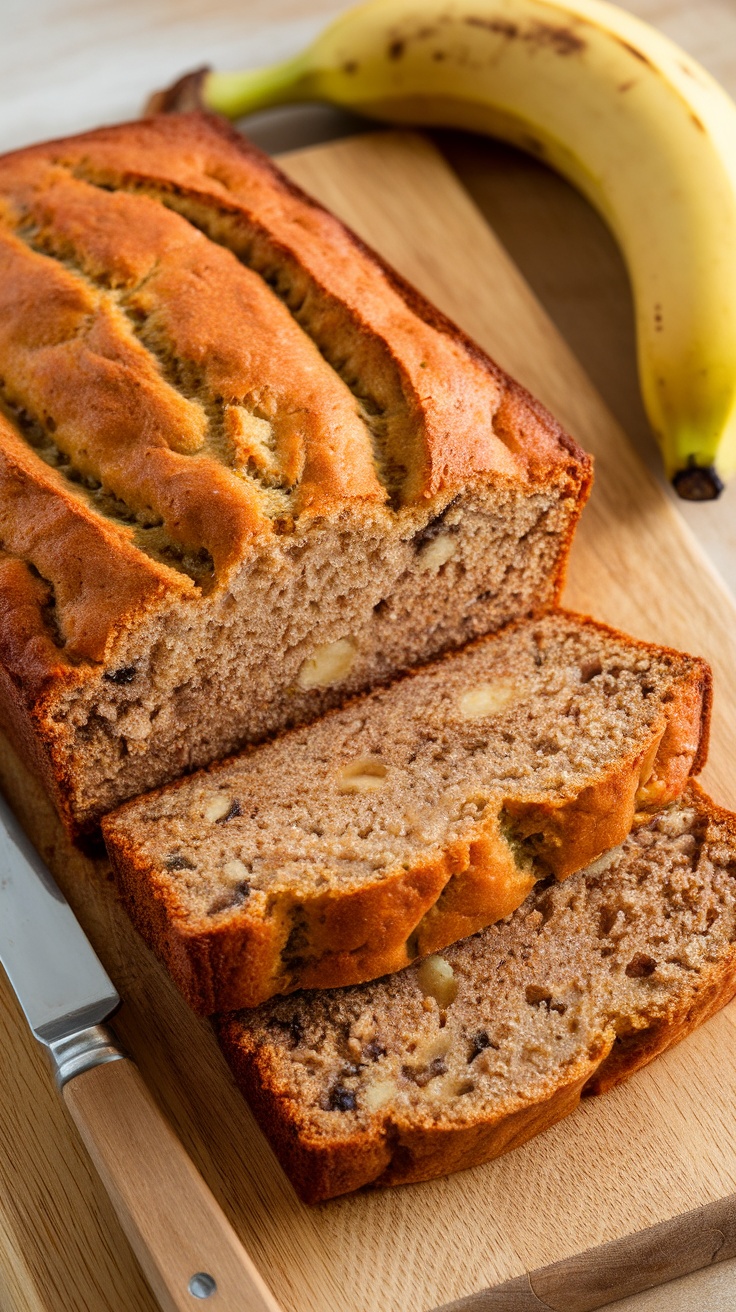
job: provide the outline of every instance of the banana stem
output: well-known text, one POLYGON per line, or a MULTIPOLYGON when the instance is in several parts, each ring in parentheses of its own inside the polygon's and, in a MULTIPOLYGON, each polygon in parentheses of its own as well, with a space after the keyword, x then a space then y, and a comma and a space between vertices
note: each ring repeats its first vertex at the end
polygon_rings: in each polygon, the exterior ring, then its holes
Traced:
POLYGON ((263 109, 278 105, 313 99, 310 74, 306 53, 304 52, 292 58, 265 68, 235 72, 208 72, 203 82, 202 95, 205 107, 233 119, 263 109))

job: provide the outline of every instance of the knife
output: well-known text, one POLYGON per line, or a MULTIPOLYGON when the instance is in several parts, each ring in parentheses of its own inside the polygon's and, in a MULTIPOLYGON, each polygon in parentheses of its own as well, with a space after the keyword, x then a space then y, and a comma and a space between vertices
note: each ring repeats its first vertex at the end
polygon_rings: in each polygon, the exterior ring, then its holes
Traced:
POLYGON ((121 1000, 56 883, 4 800, 0 797, 0 959, 32 1031, 49 1054, 56 1082, 155 1296, 164 1312, 195 1312, 205 1299, 217 1312, 279 1312, 279 1308, 199 1173, 153 1100, 138 1071, 103 1024, 121 1000))

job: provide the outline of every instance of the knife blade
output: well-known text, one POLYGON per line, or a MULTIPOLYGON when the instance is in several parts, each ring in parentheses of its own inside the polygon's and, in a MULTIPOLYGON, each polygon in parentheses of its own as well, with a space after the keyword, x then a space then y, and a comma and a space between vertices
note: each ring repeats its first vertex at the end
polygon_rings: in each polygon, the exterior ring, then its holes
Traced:
POLYGON ((119 1006, 120 997, 52 876, 5 801, 0 796, 0 961, 33 1033, 50 1055, 55 1079, 156 1298, 164 1312, 191 1312, 193 1301, 215 1297, 220 1312, 280 1312, 276 1302, 214 1198, 151 1097, 138 1071, 103 1023, 119 1006))
POLYGON ((0 798, 0 959, 35 1038, 51 1048, 83 1030, 108 1018, 121 1002, 118 994, 56 883, 4 799, 0 798))

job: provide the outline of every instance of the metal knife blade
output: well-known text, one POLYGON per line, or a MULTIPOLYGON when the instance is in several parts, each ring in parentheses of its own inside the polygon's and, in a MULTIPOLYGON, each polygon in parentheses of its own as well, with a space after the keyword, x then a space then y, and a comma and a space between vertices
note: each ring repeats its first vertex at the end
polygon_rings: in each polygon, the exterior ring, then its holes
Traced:
POLYGON ((0 960, 36 1039, 53 1049, 54 1045, 105 1019, 117 1008, 120 999, 62 893, 5 801, 0 797, 0 960))

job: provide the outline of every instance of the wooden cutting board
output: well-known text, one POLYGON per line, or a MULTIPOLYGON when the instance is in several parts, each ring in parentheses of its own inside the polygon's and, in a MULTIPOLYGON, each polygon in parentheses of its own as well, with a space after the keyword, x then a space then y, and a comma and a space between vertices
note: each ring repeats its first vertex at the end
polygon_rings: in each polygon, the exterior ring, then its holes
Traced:
MULTIPOLYGON (((298 1203, 232 1083, 207 1025, 190 1014, 119 908, 105 863, 86 860, 69 847, 39 789, 5 747, 0 755, 2 784, 71 901, 125 1001, 114 1025, 286 1312, 473 1312, 582 1311, 736 1253, 736 1010, 730 1008, 627 1085, 602 1099, 588 1100, 573 1117, 498 1162, 429 1184, 354 1196, 310 1209, 298 1203)), ((731 653, 736 636, 736 608, 680 519, 650 477, 496 240, 434 149, 415 136, 386 133, 331 144, 288 157, 287 170, 346 219, 546 403, 597 458, 596 486, 575 546, 566 601, 632 632, 704 653, 715 667, 716 699, 711 758, 704 779, 719 801, 736 805, 730 746, 736 739, 736 700, 731 653)), ((5 983, 0 986, 0 1295, 2 1312, 152 1312, 154 1303, 5 983)))

